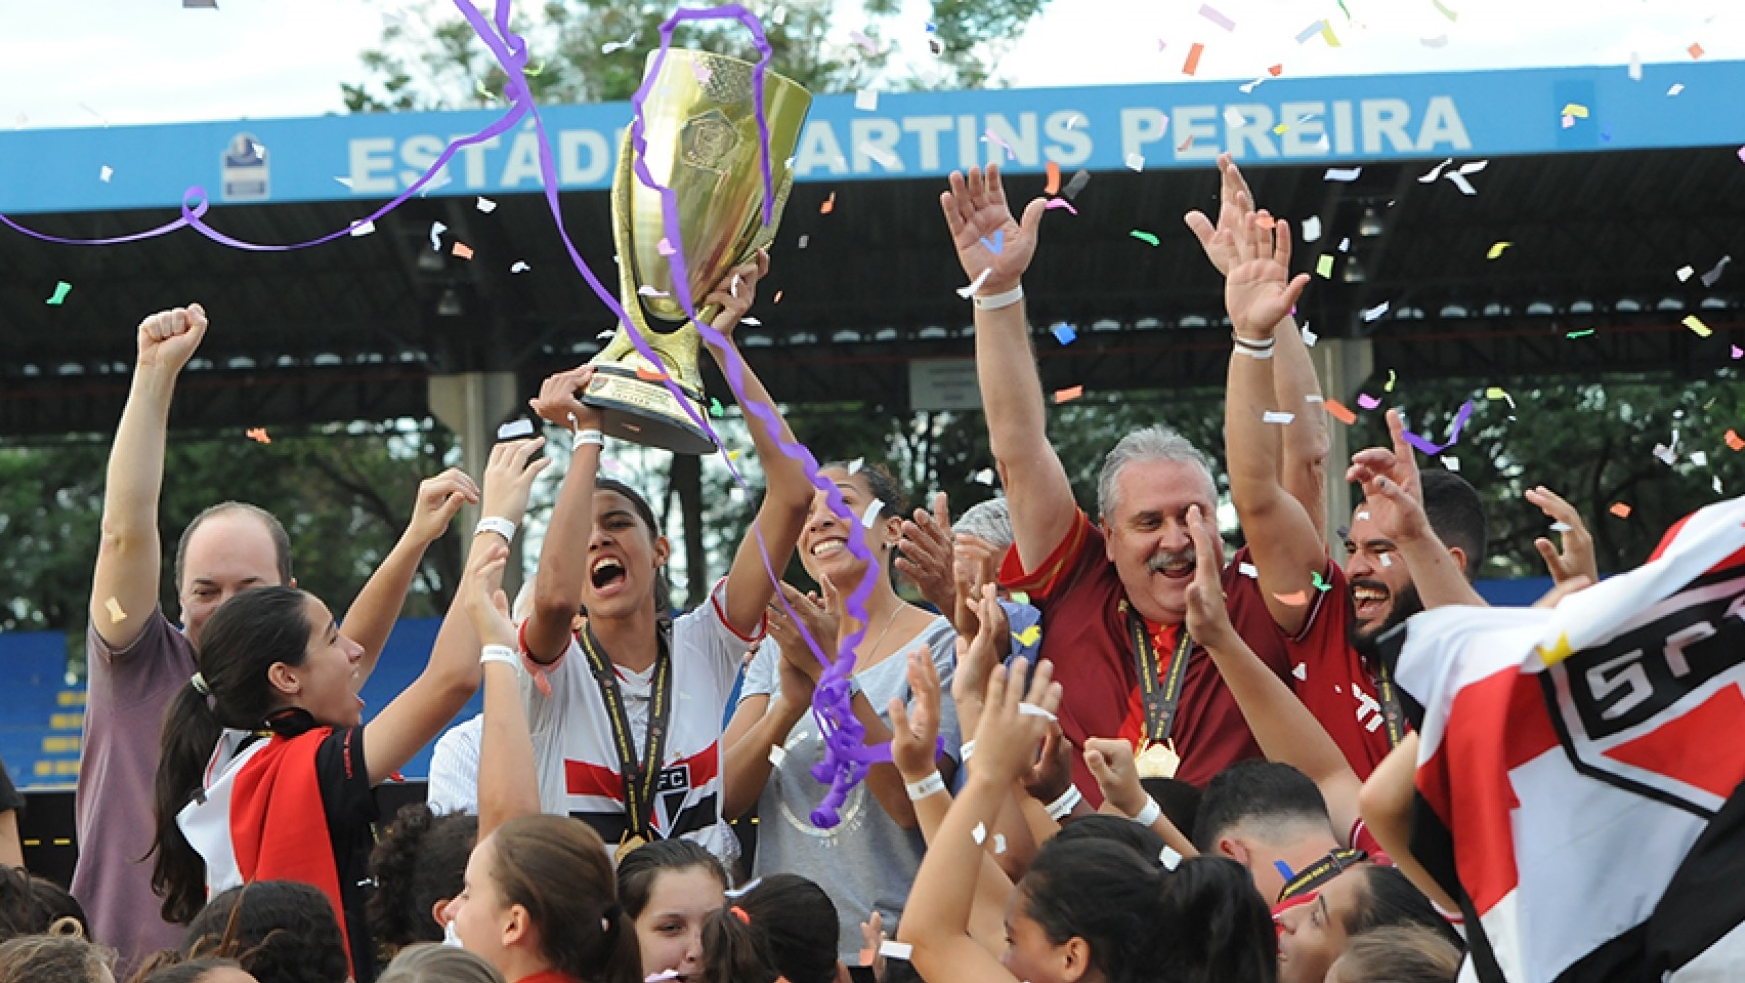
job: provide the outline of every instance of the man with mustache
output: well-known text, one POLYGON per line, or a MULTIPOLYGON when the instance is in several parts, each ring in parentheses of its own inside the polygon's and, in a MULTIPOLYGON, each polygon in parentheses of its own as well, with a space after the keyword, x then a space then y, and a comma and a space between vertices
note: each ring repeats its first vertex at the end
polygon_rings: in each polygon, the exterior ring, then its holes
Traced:
MULTIPOLYGON (((1185 590, 1195 575, 1195 556, 1186 521, 1192 506, 1212 514, 1218 498, 1207 458, 1177 433, 1159 425, 1126 435, 1107 456, 1098 485, 1100 521, 1094 523, 1075 503, 1068 477, 1046 433, 1044 398, 1030 343, 1019 281, 1034 255, 1045 202, 1038 197, 1026 207, 1021 223, 1012 219, 995 166, 953 174, 940 201, 966 276, 975 284, 976 360, 992 450, 1006 491, 1015 540, 1000 574, 1005 587, 1022 592, 1043 612, 1041 655, 1052 662, 1066 694, 1058 716, 1064 735, 1081 748, 1087 736, 1121 737, 1142 748, 1172 741, 1180 760, 1175 777, 1201 786, 1226 765, 1261 753, 1214 665, 1185 629, 1185 590)), ((1273 626, 1253 579, 1239 574, 1241 554, 1223 570, 1231 620, 1247 642, 1281 677, 1289 670, 1282 637, 1273 626)), ((1101 794, 1081 755, 1074 755, 1074 785, 1095 800, 1101 794)))

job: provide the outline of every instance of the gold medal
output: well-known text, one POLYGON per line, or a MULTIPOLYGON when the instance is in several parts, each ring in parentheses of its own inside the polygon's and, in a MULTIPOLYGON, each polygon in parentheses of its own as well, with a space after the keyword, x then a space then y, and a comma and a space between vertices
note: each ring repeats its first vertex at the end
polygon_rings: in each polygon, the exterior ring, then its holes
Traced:
POLYGON ((622 862, 627 855, 644 845, 647 841, 639 835, 632 835, 627 832, 615 851, 614 861, 615 865, 622 862))
POLYGON ((1179 766, 1179 757, 1173 749, 1173 740, 1162 742, 1149 742, 1135 754, 1135 764, 1139 778, 1173 778, 1179 766))

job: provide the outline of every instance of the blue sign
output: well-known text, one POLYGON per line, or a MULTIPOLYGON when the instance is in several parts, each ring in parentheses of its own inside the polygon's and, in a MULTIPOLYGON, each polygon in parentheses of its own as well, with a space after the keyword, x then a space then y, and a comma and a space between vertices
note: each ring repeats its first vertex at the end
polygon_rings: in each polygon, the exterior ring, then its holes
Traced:
MULTIPOLYGON (((1182 81, 1148 85, 884 94, 873 111, 858 110, 848 94, 817 98, 795 156, 797 180, 809 182, 943 176, 952 170, 1003 159, 1009 172, 1038 172, 1050 161, 1069 171, 1206 167, 1225 149, 1241 162, 1308 164, 1745 144, 1744 61, 1645 66, 1640 81, 1618 67, 1328 78, 1267 78, 1256 83, 1182 81)), ((449 141, 476 133, 497 117, 483 110, 0 133, 0 211, 12 214, 177 206, 190 186, 202 186, 212 201, 375 201, 399 194, 433 163, 449 141)), ((632 116, 628 102, 541 108, 564 190, 609 188, 619 144, 632 116)), ((530 122, 485 144, 461 150, 428 194, 486 196, 539 190, 538 137, 530 122)))

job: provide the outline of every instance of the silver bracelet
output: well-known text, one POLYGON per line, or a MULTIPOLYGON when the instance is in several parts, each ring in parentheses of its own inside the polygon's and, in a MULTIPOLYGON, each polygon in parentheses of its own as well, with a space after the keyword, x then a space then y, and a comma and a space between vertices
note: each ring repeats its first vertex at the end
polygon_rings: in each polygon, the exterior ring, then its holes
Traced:
POLYGON ((475 528, 474 536, 487 532, 494 533, 502 537, 506 543, 512 543, 517 530, 517 524, 509 519, 498 516, 485 516, 479 520, 475 528))
POLYGON ((1014 305, 1024 298, 1024 294, 1021 284, 1007 291, 989 296, 977 295, 972 298, 976 310, 998 310, 1014 305))
POLYGON ((1045 812, 1056 822, 1062 822, 1082 800, 1082 795, 1075 785, 1069 785, 1068 789, 1055 800, 1045 805, 1045 812))
POLYGON ((908 798, 912 801, 918 801, 937 793, 945 791, 946 787, 943 778, 937 770, 922 780, 904 783, 908 798))
POLYGON ((1161 817, 1162 811, 1155 799, 1148 796, 1144 807, 1135 815, 1129 818, 1134 822, 1142 826, 1149 828, 1161 817))
POLYGON ((496 644, 488 644, 483 646, 481 650, 480 661, 481 666, 490 663, 499 663, 515 667, 519 665, 520 661, 515 650, 507 646, 496 644))

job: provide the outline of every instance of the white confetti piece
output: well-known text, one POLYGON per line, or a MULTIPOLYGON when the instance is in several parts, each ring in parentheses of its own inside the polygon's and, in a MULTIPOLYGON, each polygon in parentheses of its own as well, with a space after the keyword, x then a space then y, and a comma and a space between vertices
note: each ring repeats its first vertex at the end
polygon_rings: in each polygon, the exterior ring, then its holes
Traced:
POLYGON ((1693 451, 1688 455, 1688 459, 1692 465, 1699 467, 1706 467, 1708 463, 1706 452, 1700 451, 1693 451))
POLYGON ((994 485, 996 478, 996 474, 992 468, 984 468, 974 474, 973 479, 978 483, 990 487, 994 485))
POLYGON ((1007 846, 1007 841, 1005 835, 1000 833, 994 833, 994 855, 1002 855, 1006 852, 1007 846))
POLYGON ((1685 265, 1676 271, 1676 275, 1680 282, 1687 282, 1695 273, 1694 268, 1689 265, 1685 265))
POLYGON ((1442 456, 1440 460, 1446 470, 1457 473, 1460 471, 1460 463, 1458 458, 1454 456, 1442 456))
POLYGON ((1657 443, 1653 449, 1651 454, 1663 463, 1669 466, 1675 464, 1677 458, 1676 453, 1673 449, 1663 444, 1657 443))
POLYGON ((353 189, 353 180, 349 177, 336 176, 332 179, 348 189, 353 189))
POLYGON ((971 298, 980 288, 991 274, 991 268, 986 268, 968 285, 957 290, 958 295, 965 299, 971 298))
POLYGON ((1443 170, 1453 164, 1453 159, 1449 158, 1444 160, 1429 171, 1417 178, 1418 182, 1424 184, 1431 184, 1441 177, 1443 170))
POLYGON ((1165 846, 1159 855, 1159 860, 1165 869, 1171 871, 1175 871, 1183 859, 1181 854, 1171 847, 1165 846))
POLYGON ((1240 128, 1245 126, 1247 121, 1245 117, 1237 107, 1231 106, 1226 108, 1224 118, 1228 126, 1235 128, 1240 128))
POLYGON ((376 231, 373 221, 367 220, 354 223, 350 228, 349 233, 352 237, 361 237, 369 235, 376 231))
POLYGON ((518 419, 502 424, 498 430, 496 438, 500 441, 532 436, 534 432, 534 427, 531 421, 526 419, 518 419))
POLYGON ((433 251, 438 252, 442 251, 441 235, 447 231, 447 226, 443 223, 439 221, 434 221, 430 229, 429 236, 433 251))
POLYGON ((1127 155, 1125 163, 1128 168, 1136 172, 1142 172, 1145 164, 1145 159, 1143 155, 1135 152, 1127 155))
POLYGON ((1445 47, 1449 40, 1448 35, 1444 34, 1429 38, 1420 38, 1421 45, 1428 48, 1437 49, 1445 47))
POLYGON ((476 207, 479 212, 487 214, 491 213, 497 208, 497 204, 494 200, 481 196, 476 199, 476 207))
POLYGON ((1384 553, 1380 557, 1380 563, 1385 568, 1390 568, 1392 564, 1391 555, 1384 553))
POLYGON ((868 142, 863 142, 858 145, 858 150, 867 157, 877 162, 887 171, 896 171, 901 169, 903 163, 893 152, 879 145, 868 142))
POLYGON ((101 181, 105 183, 109 183, 114 173, 113 169, 107 165, 101 167, 99 176, 101 181))
POLYGON ((750 317, 743 317, 740 323, 746 326, 755 327, 761 327, 762 323, 759 319, 750 317))
POLYGON ((1302 238, 1304 242, 1315 242, 1322 236, 1322 224, 1319 216, 1311 216, 1303 220, 1301 227, 1302 238))
POLYGON ((869 112, 876 112, 878 107, 879 94, 876 90, 868 89, 862 89, 855 94, 854 105, 857 110, 869 112))
POLYGON ((1310 330, 1309 326, 1305 323, 1300 329, 1302 339, 1306 347, 1313 348, 1318 340, 1318 335, 1310 330))
POLYGON ((1362 172, 1362 167, 1354 167, 1350 168, 1328 168, 1324 174, 1324 181, 1348 183, 1358 180, 1362 172))
POLYGON ((883 509, 884 504, 882 500, 874 499, 861 517, 861 523, 864 529, 872 529, 883 509))
POLYGON ((1639 52, 1635 51, 1631 51, 1629 56, 1628 73, 1628 77, 1633 81, 1640 81, 1643 75, 1642 64, 1639 52))
POLYGON ((1730 255, 1724 255, 1715 266, 1701 276, 1701 282, 1705 288, 1712 288, 1722 274, 1724 268, 1732 259, 1730 255))
POLYGON ((912 945, 891 940, 884 940, 879 947, 879 954, 888 958, 908 961, 911 957, 912 951, 912 945))
POLYGON ((1238 570, 1241 575, 1254 579, 1258 579, 1258 569, 1254 564, 1246 562, 1239 563, 1238 570))
POLYGON ((620 50, 632 47, 636 42, 637 38, 637 34, 633 33, 629 38, 623 41, 615 41, 606 43, 602 45, 601 50, 602 54, 609 55, 614 53, 620 50))
POLYGON ((1374 307, 1365 309, 1362 313, 1362 319, 1366 322, 1372 322, 1379 319, 1385 315, 1389 309, 1390 305, 1389 301, 1384 301, 1374 307))
POLYGON ((1559 521, 1551 524, 1550 529, 1555 532, 1564 533, 1571 531, 1573 528, 1570 524, 1559 521))
POLYGON ((1054 723, 1058 719, 1055 714, 1038 705, 1027 702, 1019 702, 1018 711, 1021 716, 1030 716, 1039 717, 1054 723))
POLYGON ((1460 190, 1462 194, 1470 196, 1477 194, 1476 189, 1465 177, 1463 173, 1459 172, 1450 172, 1444 176, 1460 190))
POLYGON ((1355 518, 1360 521, 1368 521, 1370 518, 1370 514, 1365 510, 1356 513, 1355 518))
POLYGON ((523 261, 519 260, 510 266, 510 272, 514 274, 525 272, 531 269, 530 265, 523 261))
POLYGON ((848 474, 851 476, 857 474, 864 466, 864 458, 856 458, 848 464, 848 474))
POLYGON ((1278 411, 1265 411, 1263 414, 1263 422, 1267 424, 1273 424, 1288 425, 1296 418, 1294 413, 1278 411))
POLYGON ((653 298, 664 298, 670 296, 667 292, 662 291, 650 284, 643 284, 638 288, 637 293, 641 296, 653 298))
POLYGON ((809 241, 809 235, 801 235, 798 240, 798 248, 803 249, 807 248, 809 241))
POLYGON ((1685 86, 1681 83, 1674 83, 1667 91, 1666 95, 1669 97, 1673 97, 1678 95, 1684 90, 1685 86))
POLYGON ((1296 663, 1292 670, 1292 675, 1300 681, 1306 681, 1307 673, 1305 663, 1296 663))
POLYGON ((978 822, 971 832, 972 839, 978 847, 985 841, 987 834, 985 824, 978 822))
POLYGON ((768 757, 771 764, 778 768, 782 767, 787 755, 785 747, 772 743, 768 757))

